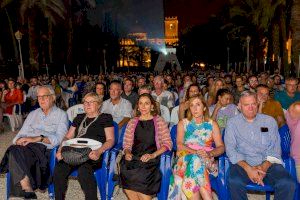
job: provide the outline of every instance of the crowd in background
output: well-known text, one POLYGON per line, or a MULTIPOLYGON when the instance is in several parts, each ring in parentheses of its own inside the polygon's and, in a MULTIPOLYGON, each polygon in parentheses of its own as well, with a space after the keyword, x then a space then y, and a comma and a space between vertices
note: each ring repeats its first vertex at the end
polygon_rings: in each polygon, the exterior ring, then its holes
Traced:
POLYGON ((142 96, 148 101, 154 99, 158 114, 160 114, 160 107, 166 107, 171 113, 173 109, 178 109, 178 119, 181 120, 189 117, 191 105, 190 99, 196 96, 201 99, 203 105, 207 106, 208 117, 216 122, 222 133, 226 126, 229 119, 237 115, 241 112, 239 103, 240 98, 244 91, 249 91, 255 93, 257 98, 258 113, 260 113, 271 116, 276 120, 278 128, 287 123, 292 131, 292 146, 291 155, 295 159, 297 168, 298 180, 300 175, 300 152, 299 148, 300 144, 299 127, 300 120, 299 111, 292 112, 299 109, 300 93, 300 80, 292 77, 283 77, 276 69, 273 75, 269 71, 256 74, 246 73, 238 74, 232 70, 228 73, 218 70, 197 70, 188 71, 180 71, 164 72, 160 74, 155 74, 150 72, 144 73, 116 73, 93 75, 59 75, 47 76, 46 74, 30 78, 30 80, 24 79, 13 80, 9 79, 0 82, 0 95, 1 99, 0 114, 0 131, 3 131, 3 114, 12 114, 19 108, 25 118, 30 111, 39 107, 37 99, 37 90, 40 85, 51 87, 54 90, 56 98, 56 106, 64 110, 74 105, 82 103, 83 98, 92 91, 98 95, 101 106, 101 113, 106 113, 111 114, 113 119, 121 128, 126 124, 135 116, 141 116, 140 99, 141 95, 147 94, 152 97, 142 96), (290 109, 293 114, 287 114, 290 109))

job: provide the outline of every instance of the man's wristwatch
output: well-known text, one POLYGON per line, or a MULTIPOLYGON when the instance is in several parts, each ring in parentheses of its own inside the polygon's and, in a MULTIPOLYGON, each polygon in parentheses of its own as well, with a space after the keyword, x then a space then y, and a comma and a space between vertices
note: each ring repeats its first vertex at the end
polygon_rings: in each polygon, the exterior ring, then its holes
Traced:
POLYGON ((44 135, 40 135, 41 138, 40 142, 44 142, 43 141, 45 137, 44 135))

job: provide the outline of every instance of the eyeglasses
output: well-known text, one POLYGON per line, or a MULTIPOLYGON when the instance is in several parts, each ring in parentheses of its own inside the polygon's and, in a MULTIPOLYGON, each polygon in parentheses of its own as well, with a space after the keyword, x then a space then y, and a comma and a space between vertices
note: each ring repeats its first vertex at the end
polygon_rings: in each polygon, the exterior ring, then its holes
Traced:
POLYGON ((84 101, 83 104, 85 105, 89 105, 95 103, 97 101, 84 101))
POLYGON ((47 94, 49 95, 45 95, 37 96, 38 101, 39 100, 44 100, 51 96, 53 94, 47 94))
POLYGON ((298 87, 297 86, 297 84, 286 84, 286 86, 298 87))

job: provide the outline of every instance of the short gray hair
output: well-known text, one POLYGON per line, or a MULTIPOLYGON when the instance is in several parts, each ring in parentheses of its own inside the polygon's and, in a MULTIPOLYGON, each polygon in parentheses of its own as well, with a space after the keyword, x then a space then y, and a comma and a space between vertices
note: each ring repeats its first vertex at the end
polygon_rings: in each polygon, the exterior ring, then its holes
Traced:
POLYGON ((38 94, 39 90, 44 89, 48 90, 50 96, 51 95, 52 95, 54 99, 54 103, 56 100, 56 98, 55 91, 53 90, 54 89, 49 86, 43 85, 42 86, 38 86, 37 91, 38 94))
POLYGON ((252 96, 256 99, 257 98, 257 94, 256 93, 249 90, 245 90, 247 91, 243 91, 240 96, 239 100, 240 102, 242 98, 252 96))
POLYGON ((50 95, 55 95, 55 91, 53 90, 54 89, 48 86, 44 85, 42 86, 38 86, 37 90, 37 94, 38 93, 40 89, 47 89, 50 95))

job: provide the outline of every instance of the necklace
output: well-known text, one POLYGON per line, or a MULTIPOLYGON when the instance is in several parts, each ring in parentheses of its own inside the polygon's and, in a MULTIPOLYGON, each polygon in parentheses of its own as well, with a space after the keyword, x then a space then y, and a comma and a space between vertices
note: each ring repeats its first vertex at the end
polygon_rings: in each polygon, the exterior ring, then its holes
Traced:
POLYGON ((97 120, 100 115, 99 113, 94 119, 94 120, 87 125, 86 118, 87 120, 87 116, 85 116, 85 117, 81 123, 78 129, 78 135, 76 136, 77 138, 81 137, 86 134, 89 127, 97 120))

